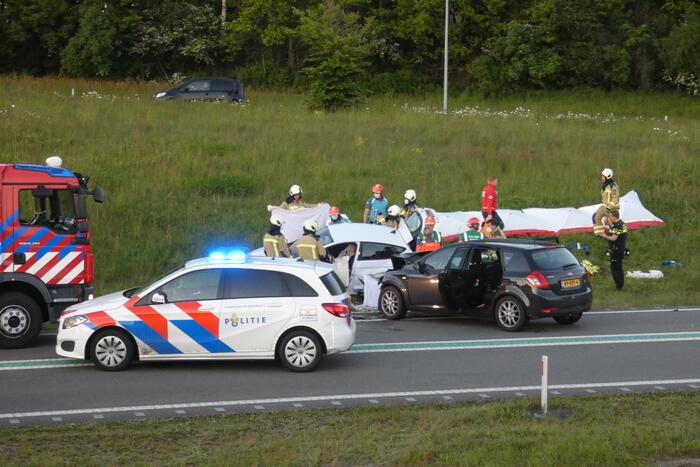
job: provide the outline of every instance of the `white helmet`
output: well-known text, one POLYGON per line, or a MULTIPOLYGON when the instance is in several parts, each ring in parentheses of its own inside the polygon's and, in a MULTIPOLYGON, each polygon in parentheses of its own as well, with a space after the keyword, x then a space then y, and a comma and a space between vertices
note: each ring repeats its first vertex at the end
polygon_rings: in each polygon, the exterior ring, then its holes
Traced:
POLYGON ((308 231, 315 232, 317 231, 319 227, 317 223, 317 222, 312 219, 309 219, 303 223, 303 228, 308 231))
POLYGON ((281 227, 284 223, 284 219, 280 216, 277 214, 272 214, 270 218, 270 223, 273 225, 281 227))
POLYGON ((389 216, 395 217, 399 216, 401 212, 401 208, 397 205, 393 205, 388 208, 387 212, 389 216))
POLYGON ((609 180, 613 178, 613 173, 612 169, 608 168, 605 168, 601 173, 602 176, 609 180))
POLYGON ((57 156, 51 156, 46 159, 46 165, 53 168, 60 168, 62 165, 62 161, 61 157, 57 156))
POLYGON ((303 192, 300 186, 295 184, 296 185, 292 185, 289 190, 289 195, 292 196, 297 195, 301 195, 303 192))
POLYGON ((415 190, 411 189, 410 189, 406 191, 404 195, 404 200, 405 198, 406 202, 412 202, 416 201, 416 197, 417 197, 415 190))

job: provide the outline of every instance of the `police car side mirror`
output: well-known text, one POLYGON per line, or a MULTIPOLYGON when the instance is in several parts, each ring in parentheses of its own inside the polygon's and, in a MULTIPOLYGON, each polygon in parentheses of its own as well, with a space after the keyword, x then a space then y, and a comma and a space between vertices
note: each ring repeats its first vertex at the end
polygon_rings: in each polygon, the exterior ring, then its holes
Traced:
POLYGON ((418 264, 417 262, 417 267, 420 273, 424 274, 427 272, 427 268, 425 264, 423 262, 419 262, 418 264))
POLYGON ((165 295, 159 292, 156 292, 152 294, 151 298, 151 302, 154 304, 164 304, 166 303, 166 299, 165 295))

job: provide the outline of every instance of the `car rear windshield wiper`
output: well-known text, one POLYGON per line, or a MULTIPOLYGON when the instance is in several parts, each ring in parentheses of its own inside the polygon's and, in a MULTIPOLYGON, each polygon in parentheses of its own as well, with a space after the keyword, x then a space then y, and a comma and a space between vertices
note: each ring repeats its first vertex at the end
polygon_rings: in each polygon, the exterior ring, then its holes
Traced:
POLYGON ((577 266, 580 264, 578 263, 569 263, 571 264, 567 264, 561 267, 564 269, 567 269, 572 267, 577 266))

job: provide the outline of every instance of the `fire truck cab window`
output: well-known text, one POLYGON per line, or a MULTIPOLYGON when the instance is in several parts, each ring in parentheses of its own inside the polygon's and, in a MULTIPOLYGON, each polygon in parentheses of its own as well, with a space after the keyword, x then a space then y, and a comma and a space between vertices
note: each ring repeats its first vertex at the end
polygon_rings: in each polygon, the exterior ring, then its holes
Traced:
POLYGON ((59 233, 70 234, 77 232, 77 225, 73 192, 67 189, 53 189, 40 188, 36 189, 27 189, 19 191, 19 221, 22 226, 35 226, 49 228, 59 233))

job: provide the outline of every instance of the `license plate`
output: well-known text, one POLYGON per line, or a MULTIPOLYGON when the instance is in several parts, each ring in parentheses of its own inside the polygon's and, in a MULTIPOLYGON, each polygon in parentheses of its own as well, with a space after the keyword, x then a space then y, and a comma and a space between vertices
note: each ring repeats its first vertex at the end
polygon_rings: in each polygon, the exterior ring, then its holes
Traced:
POLYGON ((564 288, 568 288, 577 287, 581 285, 581 283, 580 279, 568 279, 570 280, 566 280, 562 281, 562 287, 564 288))

